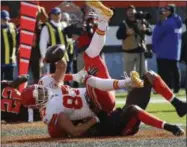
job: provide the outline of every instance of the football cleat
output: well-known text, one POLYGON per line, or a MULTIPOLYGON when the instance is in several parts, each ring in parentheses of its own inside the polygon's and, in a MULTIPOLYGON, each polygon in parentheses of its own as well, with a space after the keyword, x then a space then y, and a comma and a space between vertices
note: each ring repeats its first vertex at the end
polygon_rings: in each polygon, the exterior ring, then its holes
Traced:
POLYGON ((142 79, 141 81, 139 74, 137 73, 139 72, 133 71, 130 72, 130 77, 132 81, 133 85, 136 85, 136 87, 140 88, 144 87, 144 83, 142 79))
POLYGON ((181 136, 185 135, 185 134, 184 130, 180 127, 176 125, 175 124, 171 130, 172 133, 176 136, 181 136))
POLYGON ((185 116, 187 113, 187 103, 182 101, 183 100, 178 99, 174 98, 176 99, 172 99, 174 100, 171 102, 175 108, 178 115, 181 117, 185 116))
POLYGON ((108 18, 106 19, 110 19, 113 15, 113 11, 109 8, 104 5, 98 0, 88 0, 87 2, 86 0, 86 4, 90 7, 98 14, 100 14, 106 17, 108 18))

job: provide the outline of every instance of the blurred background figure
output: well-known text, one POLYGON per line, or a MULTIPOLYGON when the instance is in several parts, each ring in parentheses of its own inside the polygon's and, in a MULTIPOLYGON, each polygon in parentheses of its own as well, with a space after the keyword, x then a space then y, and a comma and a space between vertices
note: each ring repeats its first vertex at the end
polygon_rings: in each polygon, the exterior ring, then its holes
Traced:
POLYGON ((158 68, 158 72, 163 79, 167 84, 169 87, 174 89, 174 93, 178 93, 178 92, 180 88, 180 75, 179 64, 178 62, 180 58, 181 50, 181 42, 182 24, 181 17, 176 14, 176 9, 175 5, 171 4, 170 4, 165 8, 165 12, 164 12, 166 19, 162 21, 162 23, 155 28, 153 35, 153 50, 156 55, 157 59, 158 68))
POLYGON ((78 71, 84 68, 83 53, 88 47, 91 41, 93 35, 97 26, 97 17, 98 17, 93 10, 87 7, 84 7, 83 11, 84 15, 83 14, 84 18, 82 24, 82 32, 79 36, 76 43, 77 53, 77 67, 78 71))
POLYGON ((16 40, 17 33, 16 28, 14 24, 9 22, 10 20, 9 12, 5 10, 2 10, 1 13, 1 80, 13 80, 13 75, 14 69, 16 65, 16 61, 17 51, 16 52, 17 38, 16 40))
POLYGON ((182 35, 182 39, 181 54, 181 62, 185 64, 186 66, 186 77, 185 82, 186 96, 187 99, 187 17, 184 22, 186 29, 186 30, 182 35))
POLYGON ((63 28, 65 28, 71 24, 71 18, 69 14, 64 12, 63 14, 62 12, 62 18, 61 19, 63 26, 63 28))
MULTIPOLYGON (((67 42, 65 34, 63 32, 63 26, 61 22, 62 14, 61 9, 57 7, 53 8, 52 8, 49 14, 49 20, 46 22, 41 31, 40 37, 40 41, 39 46, 40 44, 41 61, 42 62, 45 56, 46 50, 49 46, 52 46, 58 44, 64 45, 65 47, 67 46, 67 42)), ((55 71, 55 64, 50 64, 50 72, 48 69, 47 64, 43 66, 43 74, 49 73, 47 72, 54 73, 55 71)))
POLYGON ((144 14, 136 11, 136 8, 132 5, 131 5, 127 8, 126 13, 127 19, 125 20, 120 24, 116 34, 117 39, 122 40, 122 48, 124 52, 124 72, 125 70, 129 76, 130 72, 130 71, 135 70, 140 73, 141 77, 147 70, 147 64, 145 56, 145 51, 147 50, 145 42, 145 35, 151 35, 152 33, 152 31, 150 27, 148 22, 144 16, 144 14))
MULTIPOLYGON (((152 47, 153 53, 157 54, 155 52, 156 48, 159 48, 159 45, 156 41, 155 36, 156 38, 155 33, 156 35, 158 30, 159 32, 160 27, 161 27, 164 20, 166 19, 165 8, 163 7, 164 8, 160 8, 158 14, 159 12, 159 19, 156 25, 155 26, 152 37, 152 47)), ((159 59, 157 57, 156 63, 157 61, 157 70, 159 74, 160 75, 162 71, 159 63, 158 62, 159 59)), ((155 94, 157 93, 155 92, 154 92, 155 94)))
MULTIPOLYGON (((67 37, 67 51, 68 59, 67 64, 66 73, 73 73, 77 72, 76 66, 74 66, 76 58, 75 52, 74 49, 75 51, 74 47, 75 49, 74 44, 75 40, 73 40, 73 35, 72 33, 74 28, 72 24, 72 20, 71 19, 70 14, 69 14, 65 12, 63 12, 62 15, 61 24, 62 22, 63 30, 64 33, 67 37)), ((69 84, 71 83, 67 82, 64 84, 71 85, 69 84)), ((72 84, 71 86, 73 86, 72 84)), ((75 88, 75 85, 74 86, 75 88)))
POLYGON ((34 84, 38 83, 38 81, 41 75, 40 59, 41 57, 39 45, 40 41, 40 36, 41 30, 43 26, 45 21, 47 21, 48 17, 48 16, 44 7, 39 7, 38 10, 37 18, 36 23, 35 32, 35 36, 33 40, 33 44, 31 52, 30 63, 29 67, 32 74, 32 84, 34 84), (41 17, 44 16, 44 20, 42 22, 41 17))

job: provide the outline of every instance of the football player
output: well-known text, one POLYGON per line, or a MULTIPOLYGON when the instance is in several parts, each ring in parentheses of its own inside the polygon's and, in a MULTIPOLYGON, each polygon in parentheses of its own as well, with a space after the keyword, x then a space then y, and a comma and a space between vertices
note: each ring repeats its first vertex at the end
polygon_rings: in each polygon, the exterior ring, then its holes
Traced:
MULTIPOLYGON (((90 43, 87 49, 85 50, 84 55, 84 60, 85 70, 88 71, 88 69, 94 66, 98 69, 98 71, 95 76, 98 77, 107 79, 111 77, 110 76, 106 66, 103 60, 100 56, 101 51, 105 43, 106 37, 106 33, 108 26, 108 22, 113 15, 113 11, 102 4, 100 1, 96 0, 92 1, 87 1, 86 3, 90 8, 94 10, 98 17, 97 18, 97 23, 96 28, 90 43)), ((89 87, 89 89, 90 93, 94 96, 92 98, 96 100, 94 101, 98 101, 101 106, 102 109, 107 112, 111 112, 113 109, 115 105, 115 96, 113 92, 111 91, 103 91, 89 87)))
MULTIPOLYGON (((100 56, 101 51, 104 45, 106 37, 106 31, 108 26, 108 22, 111 17, 112 17, 113 13, 113 11, 103 5, 100 1, 94 1, 87 1, 86 4, 93 9, 98 16, 96 28, 94 34, 90 43, 87 49, 85 50, 84 55, 85 70, 88 71, 90 68, 95 67, 99 70, 98 71, 95 75, 95 76, 106 79, 110 78, 110 76, 106 66, 103 60, 100 56)), ((102 109, 106 112, 111 112, 113 109, 115 105, 115 94, 111 91, 103 91, 90 87, 89 88, 89 92, 92 96, 91 98, 98 102, 102 109)), ((61 83, 63 79, 64 74, 62 68, 64 67, 63 63, 60 61, 56 63, 56 69, 55 74, 51 75, 53 76, 52 78, 46 77, 42 79, 40 79, 39 83, 45 85, 45 82, 50 83, 55 79, 55 85, 61 83)), ((68 76, 65 75, 65 81, 67 76, 69 78, 71 79, 73 77, 66 75, 68 76)))
MULTIPOLYGON (((177 136, 183 135, 184 133, 183 129, 182 129, 176 125, 169 124, 153 116, 142 109, 138 106, 134 105, 128 105, 127 107, 119 108, 115 110, 108 114, 105 111, 96 108, 98 110, 94 110, 93 107, 98 104, 90 98, 86 88, 81 88, 75 89, 68 86, 61 86, 61 92, 57 93, 51 93, 50 88, 47 88, 41 85, 31 85, 22 92, 22 104, 28 107, 36 108, 40 108, 41 114, 43 118, 44 123, 46 123, 48 127, 48 132, 51 137, 84 136, 101 136, 132 135, 138 132, 140 122, 150 125, 157 128, 164 129, 172 133, 177 136), (73 121, 86 120, 78 124, 73 121)), ((84 79, 85 83, 91 87, 105 91, 113 90, 117 89, 137 86, 139 82, 136 78, 134 79, 135 76, 129 77, 123 80, 105 79, 89 76, 85 76, 84 79)))

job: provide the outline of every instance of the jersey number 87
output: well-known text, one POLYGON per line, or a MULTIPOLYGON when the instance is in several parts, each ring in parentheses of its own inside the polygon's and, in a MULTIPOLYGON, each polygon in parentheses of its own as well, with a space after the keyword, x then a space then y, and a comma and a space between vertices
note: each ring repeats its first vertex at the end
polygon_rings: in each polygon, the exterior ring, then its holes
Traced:
POLYGON ((82 99, 78 96, 73 97, 68 95, 64 95, 66 96, 63 96, 63 106, 67 107, 65 108, 76 109, 81 109, 83 105, 82 99))

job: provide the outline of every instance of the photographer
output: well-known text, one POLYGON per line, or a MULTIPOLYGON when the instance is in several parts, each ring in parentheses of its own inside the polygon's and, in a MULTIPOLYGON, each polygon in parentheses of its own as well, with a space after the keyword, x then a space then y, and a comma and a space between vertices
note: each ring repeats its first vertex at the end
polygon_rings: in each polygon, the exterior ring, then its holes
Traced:
MULTIPOLYGON (((152 33, 152 31, 150 27, 149 28, 149 24, 146 19, 148 19, 146 17, 147 15, 141 12, 137 13, 135 7, 132 5, 130 5, 127 9, 126 11, 127 19, 122 22, 119 26, 119 28, 116 35, 117 39, 123 40, 122 41, 122 46, 124 53, 124 69, 127 73, 129 76, 130 72, 130 71, 134 70, 135 67, 136 69, 136 71, 140 73, 141 77, 147 70, 147 66, 145 56, 145 52, 147 52, 145 41, 145 35, 151 35, 152 33)), ((151 53, 150 51, 147 55, 150 53, 150 57, 151 57, 151 53)))

